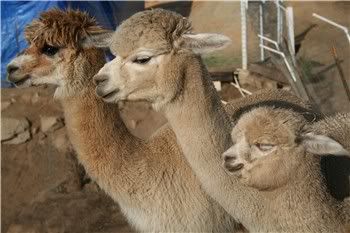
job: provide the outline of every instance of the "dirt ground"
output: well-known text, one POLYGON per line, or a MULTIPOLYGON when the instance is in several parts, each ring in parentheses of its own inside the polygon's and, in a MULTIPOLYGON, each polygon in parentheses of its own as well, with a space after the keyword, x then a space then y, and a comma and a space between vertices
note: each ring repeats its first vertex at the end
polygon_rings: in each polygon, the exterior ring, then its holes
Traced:
MULTIPOLYGON (((19 119, 26 118, 30 123, 29 131, 31 136, 26 142, 18 144, 10 144, 2 143, 1 152, 2 196, 2 216, 1 220, 2 232, 14 233, 19 232, 31 232, 35 233, 50 232, 70 232, 74 233, 87 232, 129 232, 133 230, 126 222, 117 205, 99 189, 97 185, 90 181, 83 168, 78 162, 73 149, 69 141, 64 123, 59 121, 48 129, 44 129, 45 124, 42 123, 42 119, 64 119, 60 104, 52 99, 53 88, 48 87, 39 88, 13 89, 3 89, 1 93, 2 99, 2 119, 19 119)), ((144 102, 126 103, 119 107, 124 120, 130 131, 140 138, 146 139, 157 129, 166 122, 165 118, 151 109, 148 103, 144 102)), ((240 96, 239 92, 231 85, 224 85, 221 94, 226 101, 240 96)))
MULTIPOLYGON (((68 139, 64 123, 53 124, 49 129, 43 129, 45 125, 41 123, 42 119, 50 119, 47 117, 53 117, 57 119, 63 119, 63 114, 60 105, 52 99, 52 88, 30 88, 26 89, 2 89, 2 106, 9 105, 2 112, 2 122, 6 119, 19 119, 26 118, 30 123, 29 131, 31 135, 27 142, 19 144, 10 144, 2 143, 1 152, 2 196, 2 216, 1 220, 2 232, 110 232, 120 232, 131 231, 121 214, 116 204, 100 190, 94 183, 90 182, 84 173, 84 169, 78 164, 75 154, 68 139)), ((2 130, 7 126, 2 124, 2 130)))
MULTIPOLYGON (((2 120, 9 119, 19 119, 26 118, 30 123, 29 131, 31 136, 26 142, 19 144, 10 144, 2 143, 2 165, 1 169, 2 177, 2 232, 114 232, 121 232, 132 231, 125 221, 116 204, 99 189, 97 185, 90 181, 77 161, 74 151, 68 139, 64 123, 58 121, 49 128, 42 123, 43 119, 63 119, 63 114, 59 103, 52 99, 53 88, 29 88, 25 89, 2 89, 2 120)), ((127 103, 120 107, 122 115, 130 131, 141 138, 147 138, 158 128, 165 123, 165 119, 159 114, 151 110, 147 103, 140 102, 138 103, 127 103)), ((2 124, 2 128, 8 127, 2 124)))

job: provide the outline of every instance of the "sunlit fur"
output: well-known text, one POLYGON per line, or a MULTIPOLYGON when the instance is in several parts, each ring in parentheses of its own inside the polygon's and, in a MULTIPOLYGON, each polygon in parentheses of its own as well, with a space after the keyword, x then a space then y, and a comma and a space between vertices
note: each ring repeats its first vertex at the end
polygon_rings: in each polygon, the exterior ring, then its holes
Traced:
POLYGON ((56 45, 60 47, 69 47, 77 49, 80 47, 79 42, 83 37, 104 31, 99 25, 98 27, 96 20, 90 16, 85 12, 77 10, 69 10, 63 11, 59 9, 51 9, 51 10, 41 13, 39 19, 34 20, 27 26, 26 26, 24 34, 26 39, 31 43, 37 45, 35 46, 40 47, 47 43, 52 45, 56 45))

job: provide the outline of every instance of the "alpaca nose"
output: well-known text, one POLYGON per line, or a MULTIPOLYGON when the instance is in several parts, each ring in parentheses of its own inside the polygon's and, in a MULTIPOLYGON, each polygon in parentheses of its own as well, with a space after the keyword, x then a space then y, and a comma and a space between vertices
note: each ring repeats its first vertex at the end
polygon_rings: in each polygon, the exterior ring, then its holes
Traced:
POLYGON ((12 74, 19 69, 19 67, 11 64, 7 66, 7 72, 10 76, 12 74))
POLYGON ((93 78, 94 84, 98 86, 99 85, 104 82, 108 80, 108 76, 104 75, 95 75, 93 78))
POLYGON ((236 156, 232 155, 226 155, 222 156, 224 157, 224 162, 229 163, 230 162, 234 162, 232 161, 236 160, 236 156))
POLYGON ((227 171, 232 173, 238 171, 244 167, 244 163, 238 159, 238 158, 232 147, 230 149, 223 153, 222 157, 224 161, 223 164, 224 167, 227 171))
POLYGON ((223 158, 224 162, 232 162, 237 159, 235 146, 231 146, 230 148, 225 151, 222 155, 222 160, 223 158))

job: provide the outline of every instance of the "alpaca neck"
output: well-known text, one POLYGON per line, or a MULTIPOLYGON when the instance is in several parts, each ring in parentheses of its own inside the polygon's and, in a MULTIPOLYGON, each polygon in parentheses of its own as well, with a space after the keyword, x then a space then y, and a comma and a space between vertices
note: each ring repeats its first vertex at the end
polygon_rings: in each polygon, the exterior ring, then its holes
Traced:
POLYGON ((186 62, 192 65, 186 71, 185 85, 183 91, 177 99, 165 105, 162 109, 176 135, 180 145, 189 163, 206 190, 208 194, 212 197, 234 217, 241 221, 246 226, 252 226, 256 221, 256 217, 250 213, 248 217, 244 213, 248 209, 260 208, 262 200, 254 195, 250 195, 253 190, 242 186, 237 179, 228 176, 221 165, 222 163, 221 155, 232 143, 230 136, 232 126, 213 85, 207 70, 198 57, 197 61, 186 62), (234 201, 228 197, 237 195, 234 201), (255 208, 247 207, 250 204, 255 208))
POLYGON ((138 141, 134 136, 130 134, 122 120, 117 106, 106 103, 96 97, 93 85, 89 86, 79 94, 73 97, 66 98, 62 101, 68 133, 71 141, 78 155, 78 159, 83 165, 90 176, 94 180, 109 194, 117 192, 111 192, 111 188, 119 188, 121 192, 125 188, 125 183, 121 179, 126 179, 128 174, 117 174, 122 172, 124 157, 135 147, 138 141), (112 184, 117 187, 113 187, 107 182, 113 178, 118 181, 112 184))
POLYGON ((229 119, 213 86, 211 80, 205 67, 197 61, 194 61, 193 67, 187 70, 185 87, 179 97, 174 101, 166 105, 162 110, 170 123, 185 154, 189 161, 193 161, 192 165, 196 167, 196 173, 200 174, 199 177, 209 176, 216 172, 211 169, 207 170, 206 167, 210 167, 214 164, 221 164, 221 154, 231 145, 230 132, 232 128, 229 119), (196 160, 201 158, 201 166, 196 160), (209 157, 206 159, 203 157, 209 157))
POLYGON ((328 192, 324 179, 322 179, 322 175, 320 169, 320 159, 316 158, 311 155, 306 155, 306 158, 302 160, 300 166, 294 170, 291 178, 286 185, 277 190, 273 191, 273 195, 269 197, 274 200, 275 209, 278 211, 280 209, 284 210, 288 209, 291 216, 303 216, 304 220, 300 222, 295 221, 294 229, 303 229, 306 225, 311 232, 332 231, 341 232, 341 226, 338 213, 337 215, 337 203, 328 192), (326 212, 327 217, 323 218, 326 212))
POLYGON ((73 144, 77 151, 82 163, 86 162, 87 166, 95 160, 101 160, 110 158, 114 158, 115 162, 121 162, 115 157, 128 153, 128 148, 133 141, 134 137, 130 134, 122 120, 117 106, 106 103, 96 97, 93 89, 84 91, 81 95, 70 98, 62 101, 68 131, 70 135, 73 144), (106 148, 110 149, 109 153, 101 154, 106 148))
POLYGON ((326 203, 329 203, 333 199, 328 192, 326 183, 325 179, 321 173, 320 164, 320 157, 315 157, 311 154, 307 154, 301 162, 300 166, 293 172, 293 177, 288 184, 286 194, 291 198, 300 198, 294 202, 299 204, 303 201, 305 203, 309 203, 311 202, 317 205, 322 205, 327 206, 326 203), (313 198, 313 200, 308 200, 304 197, 313 198))

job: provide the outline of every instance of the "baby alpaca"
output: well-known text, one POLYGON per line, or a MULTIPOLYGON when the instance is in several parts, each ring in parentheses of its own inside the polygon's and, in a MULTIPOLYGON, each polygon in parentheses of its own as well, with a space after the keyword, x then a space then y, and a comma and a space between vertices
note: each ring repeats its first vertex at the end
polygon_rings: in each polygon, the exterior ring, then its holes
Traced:
MULTIPOLYGON (((320 157, 314 155, 350 155, 348 151, 338 142, 327 136, 318 134, 316 128, 305 123, 305 118, 298 114, 289 110, 276 109, 261 107, 244 114, 238 121, 232 131, 232 137, 234 145, 223 154, 224 166, 227 172, 237 177, 244 184, 259 190, 267 196, 273 197, 271 202, 266 202, 265 209, 260 211, 265 215, 271 217, 279 207, 278 215, 295 216, 295 222, 299 225, 296 229, 314 232, 343 232, 341 221, 345 221, 345 214, 338 208, 341 204, 331 197, 327 191, 319 167, 320 157), (288 212, 283 212, 281 207, 288 204, 288 212)), ((343 120, 344 127, 350 127, 350 114, 339 115, 333 118, 343 120)), ((321 122, 331 123, 337 121, 328 118, 314 124, 327 128, 321 122)), ((341 127, 337 127, 341 136, 341 127)))

